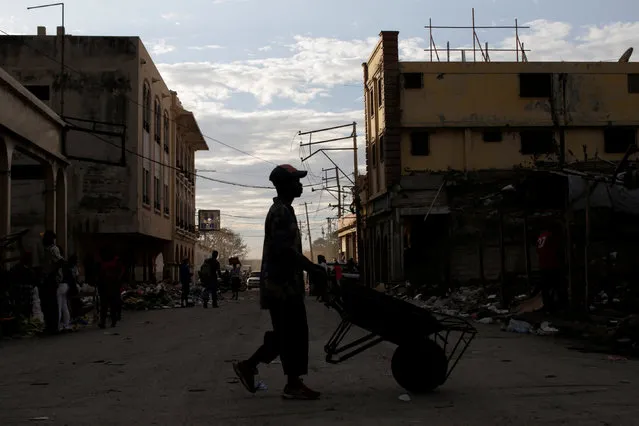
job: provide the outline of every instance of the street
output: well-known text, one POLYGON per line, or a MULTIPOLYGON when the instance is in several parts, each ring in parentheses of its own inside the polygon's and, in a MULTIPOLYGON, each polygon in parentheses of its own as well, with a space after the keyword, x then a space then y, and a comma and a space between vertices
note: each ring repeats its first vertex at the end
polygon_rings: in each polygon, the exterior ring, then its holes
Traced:
POLYGON ((260 378, 269 388, 254 395, 248 394, 234 378, 230 360, 246 357, 258 347, 270 323, 268 313, 259 310, 256 292, 244 292, 239 303, 224 301, 220 309, 193 308, 124 313, 123 322, 114 329, 89 328, 66 336, 0 342, 0 425, 40 424, 69 425, 317 425, 340 424, 393 425, 410 424, 453 425, 627 425, 636 424, 639 416, 639 364, 633 361, 614 360, 603 354, 585 354, 567 348, 571 343, 547 337, 526 336, 500 331, 498 326, 481 326, 479 335, 447 383, 434 393, 402 401, 398 397, 406 392, 397 386, 390 373, 390 360, 394 346, 382 344, 339 365, 325 364, 322 347, 338 322, 338 315, 309 298, 307 303, 311 328, 311 371, 305 382, 323 393, 322 400, 309 402, 281 400, 280 393, 285 381, 279 363, 260 367, 260 378))

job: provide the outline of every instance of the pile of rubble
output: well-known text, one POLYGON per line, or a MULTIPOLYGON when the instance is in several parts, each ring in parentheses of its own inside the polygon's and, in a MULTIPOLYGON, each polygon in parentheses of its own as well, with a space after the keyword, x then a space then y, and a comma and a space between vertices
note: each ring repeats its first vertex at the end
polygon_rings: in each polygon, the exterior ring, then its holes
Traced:
MULTIPOLYGON (((169 309, 181 306, 181 286, 165 283, 158 284, 139 284, 134 288, 126 290, 122 293, 123 308, 127 310, 140 310, 169 309)), ((192 286, 190 293, 190 301, 200 300, 202 290, 200 286, 192 286)))
POLYGON ((423 298, 422 295, 418 295, 413 299, 413 303, 437 313, 465 318, 471 318, 486 323, 490 323, 484 318, 501 318, 508 315, 511 311, 502 308, 496 292, 486 288, 462 287, 448 294, 444 297, 433 296, 427 299, 423 298))

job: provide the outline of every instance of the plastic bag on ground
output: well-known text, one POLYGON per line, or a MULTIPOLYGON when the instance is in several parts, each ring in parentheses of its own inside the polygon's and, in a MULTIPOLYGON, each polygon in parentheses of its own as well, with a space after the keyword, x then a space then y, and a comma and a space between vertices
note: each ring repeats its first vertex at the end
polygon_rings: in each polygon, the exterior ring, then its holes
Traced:
POLYGON ((32 294, 33 307, 32 310, 32 318, 39 321, 43 322, 44 320, 43 312, 42 312, 40 300, 39 295, 39 291, 37 287, 35 287, 32 294))
POLYGON ((532 328, 531 324, 525 321, 511 319, 507 326, 506 331, 524 334, 527 334, 531 332, 531 328, 532 328))

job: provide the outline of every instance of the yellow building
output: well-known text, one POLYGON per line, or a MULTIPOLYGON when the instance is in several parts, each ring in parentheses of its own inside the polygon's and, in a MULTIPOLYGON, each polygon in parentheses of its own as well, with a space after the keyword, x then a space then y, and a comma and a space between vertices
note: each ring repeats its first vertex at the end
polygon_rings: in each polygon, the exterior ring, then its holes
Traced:
MULTIPOLYGON (((436 246, 447 238, 448 208, 443 184, 445 172, 505 171, 531 166, 541 160, 567 165, 576 162, 612 161, 621 159, 628 146, 636 144, 638 120, 635 112, 639 97, 639 64, 602 62, 401 62, 398 56, 398 31, 383 31, 364 69, 368 194, 365 239, 365 255, 372 266, 370 278, 377 281, 398 280, 405 278, 406 254, 417 244, 436 246), (412 243, 408 241, 415 232, 422 236, 412 243), (432 219, 423 221, 427 212, 432 219)), ((428 255, 437 264, 442 249, 434 249, 428 255)))
POLYGON ((175 263, 181 256, 193 259, 195 238, 194 153, 207 147, 193 115, 182 107, 176 94, 168 88, 140 37, 80 36, 66 35, 63 27, 57 27, 57 35, 47 35, 45 28, 39 26, 37 35, 19 36, 0 36, 0 65, 44 103, 58 113, 68 125, 62 144, 62 154, 72 162, 67 172, 68 185, 69 254, 77 254, 81 260, 90 259, 104 246, 112 246, 129 267, 130 279, 148 281, 158 277, 163 272, 156 270, 158 263, 175 263))

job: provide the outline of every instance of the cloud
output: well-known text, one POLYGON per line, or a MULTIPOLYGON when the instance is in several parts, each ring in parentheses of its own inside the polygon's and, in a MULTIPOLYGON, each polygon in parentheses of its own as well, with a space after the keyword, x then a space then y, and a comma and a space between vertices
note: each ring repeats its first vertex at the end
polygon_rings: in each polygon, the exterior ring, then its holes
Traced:
POLYGON ((232 3, 236 3, 245 2, 249 0, 213 0, 212 3, 215 4, 221 4, 232 3))
POLYGON ((223 49, 223 46, 212 44, 213 45, 195 46, 191 46, 187 48, 190 50, 208 50, 219 49, 223 49))
POLYGON ((160 15, 162 19, 170 21, 173 21, 180 18, 181 15, 177 13, 173 12, 169 12, 160 15))
POLYGON ((265 52, 272 50, 272 46, 268 45, 266 46, 264 46, 257 49, 258 51, 265 52))
POLYGON ((176 47, 167 43, 166 39, 159 39, 153 41, 149 43, 149 49, 152 55, 158 56, 169 53, 175 51, 176 47))
MULTIPOLYGON (((522 31, 520 37, 526 48, 532 51, 527 53, 528 61, 606 61, 617 60, 627 48, 636 43, 639 30, 639 22, 619 22, 599 26, 591 25, 579 27, 575 27, 569 23, 539 19, 525 24, 532 28, 527 31, 522 31)), ((505 48, 512 48, 515 44, 515 39, 513 35, 502 41, 499 46, 505 48)), ((491 53, 491 57, 507 60, 513 60, 513 53, 491 53)))
MULTIPOLYGON (((194 81, 198 89, 189 91, 200 100, 221 101, 228 99, 231 93, 247 93, 255 96, 260 105, 267 106, 279 98, 289 100, 299 105, 304 105, 322 96, 326 95, 336 86, 348 84, 356 85, 362 78, 361 63, 370 53, 377 40, 373 38, 362 40, 342 40, 331 38, 314 38, 306 36, 295 36, 292 44, 287 46, 291 54, 287 56, 256 59, 249 59, 224 63, 204 62, 195 62, 172 64, 160 64, 163 76, 172 75, 181 77, 172 81, 187 82, 191 88, 194 81)), ((409 38, 400 42, 401 53, 414 59, 425 58, 423 51, 423 38, 409 38)))
MULTIPOLYGON (((287 42, 278 42, 278 55, 260 59, 247 58, 243 60, 220 62, 199 61, 157 65, 170 88, 177 91, 185 106, 194 111, 203 132, 260 158, 248 156, 209 140, 210 152, 197 154, 196 167, 200 170, 218 170, 213 173, 201 172, 202 176, 259 186, 270 186, 267 177, 274 163, 290 163, 296 166, 309 168, 311 172, 305 184, 321 182, 322 168, 333 167, 320 153, 301 166, 300 157, 309 155, 307 147, 300 153, 300 142, 309 142, 296 135, 298 131, 322 128, 358 121, 359 134, 363 133, 361 86, 362 76, 361 63, 368 58, 378 37, 351 40, 297 35, 287 42), (249 95, 259 107, 239 108, 247 103, 235 100, 249 95), (321 104, 323 96, 331 96, 333 104, 343 102, 342 106, 328 108, 321 104)), ((601 26, 576 27, 564 22, 538 20, 529 23, 531 30, 522 31, 521 38, 532 51, 528 53, 529 60, 609 60, 618 58, 639 34, 639 23, 613 23, 601 26)), ((274 190, 241 188, 224 185, 198 178, 197 208, 222 208, 222 222, 246 235, 252 256, 259 257, 264 218, 274 194, 274 190)), ((336 201, 327 192, 313 191, 307 186, 302 200, 314 203, 309 210, 313 233, 320 236, 320 227, 332 211, 314 211, 319 205, 323 208, 336 201)), ((421 38, 400 38, 400 59, 418 61, 428 59, 427 41, 421 38)), ((353 160, 352 151, 330 151, 331 158, 347 173, 352 172, 353 160)), ((490 44, 499 47, 514 47, 514 37, 508 37, 490 44)), ((494 60, 514 60, 514 54, 493 52, 490 57, 494 60)), ((365 170, 363 149, 359 146, 359 173, 365 170)), ((316 138, 348 135, 349 129, 345 133, 331 132, 316 138)), ((269 53, 272 43, 256 50, 269 53)), ((331 147, 348 146, 347 142, 326 145, 331 147)))

